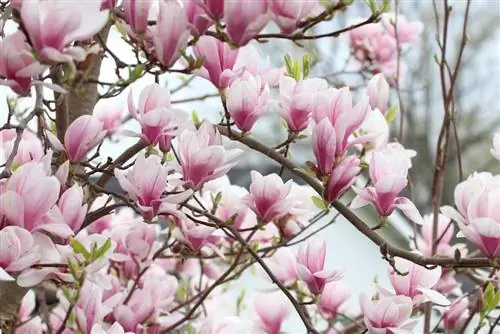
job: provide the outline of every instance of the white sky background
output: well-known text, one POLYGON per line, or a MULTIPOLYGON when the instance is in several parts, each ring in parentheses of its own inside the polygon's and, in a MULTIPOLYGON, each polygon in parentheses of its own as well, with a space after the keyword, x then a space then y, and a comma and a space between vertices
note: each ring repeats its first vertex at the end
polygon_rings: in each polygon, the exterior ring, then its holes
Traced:
MULTIPOLYGON (((347 304, 348 308, 358 312, 358 297, 360 293, 372 294, 375 290, 373 280, 376 275, 383 286, 390 287, 386 274, 387 263, 381 259, 379 249, 355 229, 344 219, 338 219, 336 223, 323 231, 321 235, 328 243, 327 267, 342 267, 345 271, 343 282, 352 290, 352 295, 347 304)), ((278 115, 272 114, 258 121, 253 132, 256 137, 267 143, 276 144, 286 138, 286 133, 280 125, 278 115)), ((259 291, 260 289, 273 287, 259 270, 256 274, 249 273, 232 285, 229 294, 234 301, 240 293, 241 289, 247 289, 247 296, 251 296, 252 290, 259 291)), ((200 102, 174 105, 175 107, 190 112, 195 109, 201 117, 217 123, 220 119, 219 114, 222 109, 219 99, 213 98, 200 102)), ((187 98, 217 92, 210 82, 200 78, 194 80, 190 85, 174 95, 172 100, 187 98)), ((128 45, 124 43, 116 30, 112 30, 108 42, 108 47, 124 61, 134 63, 135 59, 128 45)), ((115 158, 125 149, 136 142, 136 138, 120 137, 120 141, 116 143, 107 142, 101 149, 101 156, 104 161, 108 155, 115 158)), ((337 40, 326 40, 318 43, 320 51, 323 55, 328 55, 334 47, 338 55, 347 56, 346 37, 342 37, 337 40)), ((3 125, 7 118, 6 96, 16 96, 8 88, 0 86, 0 121, 3 125)), ((101 80, 107 82, 115 81, 114 62, 108 58, 103 61, 101 80)), ((305 332, 300 319, 295 314, 286 323, 283 329, 287 332, 300 334, 305 332)), ((258 154, 244 154, 244 159, 239 166, 247 167, 248 171, 266 161, 258 154)), ((141 90, 154 81, 152 76, 138 80, 131 86, 136 103, 141 90)), ((292 151, 294 160, 301 162, 311 158, 310 146, 305 153, 303 149, 292 151)), ((178 79, 178 75, 163 75, 162 80, 168 79, 168 86, 171 90, 183 82, 178 79)), ((343 25, 335 21, 332 25, 324 24, 317 33, 332 31, 333 27, 343 25)), ((246 301, 247 307, 243 313, 243 317, 251 317, 252 299, 247 297, 246 301)), ((127 114, 126 101, 128 94, 128 89, 116 100, 123 103, 124 115, 127 114)), ((131 121, 124 128, 140 132, 139 122, 131 121)), ((279 41, 283 47, 283 53, 279 58, 280 60, 289 51, 289 41, 279 41)), ((500 74, 498 66, 493 68, 494 73, 499 75, 491 77, 499 88, 500 74)), ((29 98, 24 98, 20 100, 21 106, 32 107, 33 101, 29 98)), ((12 33, 16 28, 8 24, 5 28, 6 35, 12 33)), ((317 228, 330 220, 327 216, 321 223, 316 223, 317 228)), ((416 15, 407 15, 411 19, 417 19, 416 15)), ((266 55, 261 51, 261 58, 264 59, 266 55)), ((496 51, 500 51, 499 45, 495 45, 496 51)), ((338 64, 342 65, 344 60, 339 60, 338 64)), ((325 69, 319 68, 324 75, 325 69)), ((331 69, 332 73, 339 69, 331 69)), ((277 67, 283 63, 276 63, 277 67)), ((487 1, 483 2, 488 5, 487 1)))

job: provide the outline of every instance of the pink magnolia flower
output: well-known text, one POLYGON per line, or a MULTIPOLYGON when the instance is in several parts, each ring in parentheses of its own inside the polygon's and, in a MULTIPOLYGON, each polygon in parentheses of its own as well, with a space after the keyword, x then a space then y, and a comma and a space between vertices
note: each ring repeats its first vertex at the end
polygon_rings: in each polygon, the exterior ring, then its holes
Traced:
POLYGON ((377 109, 369 109, 363 122, 360 126, 358 130, 359 135, 370 139, 362 144, 362 148, 366 150, 365 161, 370 161, 371 155, 373 149, 383 148, 389 145, 389 126, 386 119, 382 112, 377 109))
MULTIPOLYGON (((16 154, 13 161, 16 164, 23 164, 32 161, 38 162, 44 154, 42 144, 39 138, 33 133, 27 130, 24 130, 16 154)), ((0 131, 0 140, 1 154, 0 161, 5 162, 12 152, 17 135, 15 129, 8 129, 0 131)))
MULTIPOLYGON (((437 254, 445 256, 453 256, 453 248, 451 244, 452 239, 455 234, 455 228, 448 217, 447 217, 439 213, 437 224, 438 228, 437 228, 436 253, 437 254)), ((423 223, 421 231, 421 235, 417 237, 417 244, 419 251, 423 253, 426 256, 432 256, 432 248, 433 240, 432 236, 433 232, 433 215, 425 215, 423 218, 423 223)))
POLYGON ((68 62, 74 60, 81 61, 85 60, 87 52, 81 46, 68 46, 76 41, 85 41, 90 39, 104 27, 108 19, 108 10, 101 11, 101 4, 99 1, 83 2, 71 2, 52 0, 44 1, 36 0, 34 1, 24 2, 21 8, 21 18, 30 40, 38 56, 41 60, 51 62, 68 62))
POLYGON ((335 130, 329 119, 325 118, 315 125, 312 136, 313 146, 313 152, 315 156, 316 160, 316 164, 318 171, 324 175, 328 175, 332 171, 335 160, 336 136, 335 130))
POLYGON ((328 282, 325 286, 320 298, 319 303, 319 308, 321 313, 328 319, 335 319, 337 316, 340 307, 348 300, 352 293, 344 286, 338 282, 328 282))
POLYGON ((96 324, 93 326, 90 334, 133 334, 133 332, 125 332, 123 327, 117 322, 114 322, 113 325, 106 330, 103 328, 101 324, 96 324))
POLYGON ((302 131, 308 126, 312 113, 315 108, 315 102, 316 94, 327 89, 327 83, 324 79, 312 78, 296 82, 292 77, 285 76, 280 79, 280 100, 281 108, 279 114, 287 123, 289 130, 296 132, 302 131))
POLYGON ((281 0, 269 0, 269 8, 272 13, 274 20, 280 28, 282 32, 288 34, 293 32, 296 28, 298 23, 309 15, 313 9, 318 6, 318 1, 316 0, 293 1, 281 0))
POLYGON ((74 234, 64 221, 57 207, 53 208, 58 199, 60 190, 60 184, 56 177, 46 175, 48 174, 44 168, 43 163, 30 162, 18 168, 8 180, 5 188, 5 192, 0 195, 0 212, 6 220, 8 225, 13 225, 21 227, 31 232, 39 230, 44 230, 50 233, 64 238, 74 234))
POLYGON ((190 30, 193 35, 197 36, 201 35, 207 31, 210 26, 214 23, 213 19, 206 13, 202 6, 199 2, 199 0, 188 0, 184 5, 185 14, 189 23, 190 30))
POLYGON ((157 238, 157 230, 156 226, 152 225, 143 222, 139 222, 132 225, 125 237, 124 243, 126 248, 130 255, 139 260, 143 260, 147 258, 150 254, 154 244, 157 238))
POLYGON ((491 150, 492 155, 498 160, 500 161, 500 132, 496 133, 495 133, 493 137, 493 147, 491 150))
MULTIPOLYGON (((402 258, 396 257, 395 260, 395 267, 402 273, 409 273, 406 275, 401 275, 392 268, 388 269, 389 278, 396 295, 402 295, 412 298, 413 302, 415 305, 430 301, 445 306, 450 304, 446 297, 434 290, 433 287, 437 284, 441 277, 441 267, 437 267, 431 270, 402 258)), ((380 287, 380 292, 386 296, 392 295, 391 292, 380 287)))
POLYGON ((234 149, 226 150, 222 145, 222 139, 220 134, 214 126, 205 121, 196 132, 185 130, 179 138, 179 157, 183 178, 187 186, 195 189, 199 189, 206 182, 217 178, 227 173, 238 161, 238 157, 244 152, 239 149, 234 149))
POLYGON ((170 102, 170 94, 168 89, 162 87, 155 83, 148 86, 141 91, 139 98, 139 104, 137 108, 133 100, 132 91, 129 95, 128 102, 128 106, 131 116, 141 123, 142 133, 141 138, 151 145, 155 145, 161 142, 163 147, 169 146, 172 138, 179 133, 180 126, 184 123, 186 114, 182 111, 172 109, 170 102))
POLYGON ((224 8, 225 0, 194 0, 195 2, 199 4, 212 19, 217 20, 221 19, 223 17, 224 13, 224 8))
POLYGON ((378 300, 370 300, 364 293, 360 297, 360 304, 362 312, 364 316, 364 321, 369 333, 377 334, 396 333, 404 333, 409 334, 413 333, 413 329, 416 325, 416 321, 409 321, 412 312, 413 306, 411 298, 404 296, 399 296, 385 297, 378 300))
POLYGON ((297 261, 295 256, 293 252, 288 248, 279 248, 273 256, 265 262, 271 270, 276 278, 285 285, 292 285, 296 281, 298 276, 297 269, 297 261))
POLYGON ((398 14, 397 20, 394 13, 387 13, 382 15, 382 22, 390 35, 396 39, 400 44, 413 42, 418 39, 419 36, 422 32, 424 27, 422 21, 413 21, 409 22, 402 14, 398 14))
POLYGON ((486 256, 491 257, 500 256, 500 175, 493 176, 489 173, 475 173, 466 180, 457 185, 454 192, 455 200, 455 204, 458 210, 448 206, 443 207, 441 210, 444 215, 456 221, 459 227, 467 239, 477 245, 486 256))
POLYGON ((34 290, 29 290, 23 298, 21 304, 18 315, 19 322, 23 325, 16 327, 15 332, 17 334, 42 334, 44 330, 44 325, 42 322, 42 318, 39 316, 32 317, 33 312, 35 311, 36 303, 36 298, 34 290))
POLYGON ((218 238, 213 235, 215 229, 211 227, 195 223, 186 219, 181 221, 180 229, 175 230, 173 234, 176 238, 178 240, 188 245, 192 250, 198 251, 204 246, 216 240, 218 238))
POLYGON ((109 135, 113 134, 117 132, 121 125, 121 119, 123 112, 123 104, 117 100, 109 99, 100 99, 96 104, 93 111, 93 115, 102 122, 104 130, 106 130, 109 135))
POLYGON ((39 254, 37 253, 31 233, 24 229, 16 226, 7 226, 0 230, 0 280, 15 280, 9 273, 19 272, 27 268, 36 263, 39 259, 39 254))
POLYGON ((268 55, 263 61, 260 55, 256 48, 249 44, 239 49, 238 56, 232 70, 233 71, 232 75, 236 77, 244 76, 248 73, 261 78, 262 83, 266 84, 270 87, 274 87, 278 84, 284 73, 284 69, 272 67, 272 66, 268 55))
POLYGON ((125 19, 127 23, 131 28, 134 32, 140 34, 145 32, 148 26, 148 18, 149 12, 152 6, 152 0, 124 0, 123 5, 124 9, 125 19))
POLYGON ((14 92, 20 95, 25 95, 29 93, 32 82, 32 77, 43 72, 44 68, 36 65, 36 61, 32 55, 24 35, 21 31, 17 31, 13 34, 5 37, 0 41, 0 74, 5 80, 0 81, 0 84, 9 86, 14 92))
POLYGON ((226 88, 230 84, 230 79, 233 75, 232 71, 238 57, 239 49, 232 49, 228 44, 210 36, 202 36, 194 46, 193 49, 195 56, 198 58, 204 57, 203 66, 199 69, 195 70, 197 74, 206 79, 211 81, 217 88, 226 88))
POLYGON ((84 204, 83 193, 83 188, 76 184, 70 188, 65 191, 61 196, 59 200, 58 207, 60 208, 63 218, 65 222, 75 233, 79 231, 84 221, 87 211, 88 204, 84 204))
POLYGON ((153 298, 153 292, 143 289, 136 289, 127 304, 118 305, 114 310, 113 315, 117 322, 123 327, 125 331, 131 331, 135 333, 142 322, 149 318, 154 312, 154 305, 151 301, 153 298))
POLYGON ((227 91, 227 107, 228 111, 238 128, 245 132, 250 131, 253 126, 259 117, 263 115, 269 99, 269 87, 261 82, 261 78, 252 76, 252 75, 248 73, 244 78, 238 78, 232 82, 227 91))
POLYGON ((252 181, 250 187, 250 194, 246 196, 244 200, 248 207, 252 209, 260 220, 264 222, 270 222, 280 218, 288 213, 290 207, 293 203, 294 199, 290 195, 292 180, 290 180, 284 184, 282 179, 278 175, 274 173, 263 177, 258 171, 251 171, 251 177, 252 181))
POLYGON ((335 166, 332 171, 328 179, 324 192, 324 196, 327 201, 333 202, 340 198, 343 193, 354 184, 356 177, 361 171, 360 160, 355 156, 348 156, 335 166))
POLYGON ((470 312, 469 309, 469 300, 466 298, 459 298, 454 301, 451 305, 443 310, 443 323, 445 329, 455 329, 460 327, 469 317, 470 312))
POLYGON ((257 322, 260 328, 267 334, 279 334, 282 324, 290 314, 292 310, 292 306, 290 302, 281 291, 270 294, 259 294, 255 296, 254 303, 254 307, 257 317, 257 322))
POLYGON ((172 67, 177 60, 181 55, 181 52, 186 48, 190 34, 189 25, 183 10, 176 1, 161 1, 159 14, 153 37, 154 45, 156 56, 161 64, 167 67, 172 67))
POLYGON ((321 241, 309 239, 308 242, 300 247, 297 256, 297 269, 300 279, 306 283, 311 293, 317 294, 321 294, 327 282, 338 280, 342 277, 342 273, 337 270, 324 270, 326 251, 326 244, 324 240, 321 241))
POLYGON ((373 109, 377 108, 380 112, 384 114, 387 110, 389 99, 389 85, 385 78, 382 74, 376 74, 369 82, 367 87, 370 105, 373 109))
POLYGON ((387 217, 393 212, 395 208, 399 208, 410 220, 417 224, 422 224, 423 220, 415 205, 408 199, 404 197, 397 197, 400 192, 407 186, 407 176, 409 167, 409 158, 403 155, 400 149, 389 147, 373 151, 369 168, 370 179, 374 186, 364 188, 360 191, 351 204, 351 208, 358 208, 370 204, 374 206, 380 216, 387 217))
POLYGON ((228 36, 236 45, 241 46, 245 45, 263 29, 270 20, 270 16, 268 12, 268 4, 266 0, 258 0, 249 2, 244 0, 225 1, 224 15, 226 23, 226 28, 228 36))

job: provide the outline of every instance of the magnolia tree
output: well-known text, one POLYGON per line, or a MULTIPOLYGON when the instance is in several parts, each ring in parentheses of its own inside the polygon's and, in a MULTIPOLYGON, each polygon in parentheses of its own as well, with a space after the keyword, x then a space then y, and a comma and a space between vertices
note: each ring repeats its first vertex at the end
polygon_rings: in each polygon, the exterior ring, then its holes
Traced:
MULTIPOLYGON (((432 212, 422 214, 404 192, 409 183, 408 175, 417 153, 406 149, 388 130, 397 127, 398 106, 389 102, 397 98, 405 72, 404 54, 424 28, 421 22, 407 20, 398 13, 398 3, 366 1, 371 14, 337 30, 319 33, 317 29, 352 8, 352 1, 282 0, 148 0, 98 1, 20 0, 1 2, 1 25, 15 28, 3 34, 0 46, 0 76, 13 95, 2 112, 7 118, 1 129, 3 162, 0 180, 0 333, 260 333, 277 334, 293 315, 302 322, 295 333, 413 333, 419 325, 425 332, 498 331, 500 232, 500 176, 481 171, 459 180, 456 185, 442 183, 455 124, 454 88, 466 42, 469 2, 466 7, 458 60, 447 57, 449 20, 453 12, 447 2, 435 4, 438 54, 434 55, 442 86, 442 126, 437 140, 436 165, 421 173, 433 173, 432 212), (326 247, 340 235, 304 237, 306 231, 332 210, 343 217, 380 250, 392 286, 373 285, 373 294, 351 295, 349 283, 342 280, 342 271, 325 265, 326 247), (261 60, 255 44, 285 40, 300 47, 305 41, 344 37, 351 52, 349 66, 365 77, 365 88, 331 87, 321 76, 311 77, 312 62, 308 54, 298 60, 283 54, 281 67, 261 60), (218 122, 212 123, 175 106, 172 94, 189 88, 192 81, 203 81, 217 89, 221 114, 218 122), (215 303, 228 291, 222 288, 257 266, 262 269, 272 292, 238 297, 233 315, 221 317, 215 303), (242 159, 245 147, 282 166, 278 172, 266 175, 250 169, 251 183, 248 189, 231 183, 226 173, 242 159), (276 109, 289 138, 268 147, 256 134, 257 119, 276 109), (394 224, 391 214, 401 212, 416 228, 409 249, 396 248, 381 232, 394 224), (104 156, 101 149, 126 136, 138 137, 137 142, 113 157, 104 156), (314 161, 292 161, 288 150, 300 141, 308 144, 314 161), (111 31, 120 31, 122 47, 134 54, 132 63, 110 47, 111 31), (115 66, 116 79, 106 81, 100 74, 104 57, 115 66), (159 77, 172 74, 186 79, 177 87, 162 85, 159 77), (455 203, 440 203, 444 187, 455 187, 455 203), (343 303, 355 297, 360 313, 343 312, 343 303), (374 218, 368 222, 359 217, 359 208, 368 206, 374 218), (123 105, 112 97, 128 95, 128 116, 122 115, 123 105), (242 301, 253 307, 253 318, 239 314, 242 301), (127 131, 122 127, 127 121, 140 125, 140 133, 127 131), (30 100, 35 107, 23 113, 16 102, 30 100), (284 169, 292 173, 304 186, 282 178, 284 169), (458 274, 475 286, 464 294, 458 274), (138 79, 151 80, 140 93, 134 84, 138 79), (356 194, 351 202, 341 197, 350 190, 356 194), (123 191, 108 187, 114 177, 123 191), (468 241, 455 245, 455 237, 468 241)), ((500 133, 493 136, 492 155, 500 160, 500 133)))

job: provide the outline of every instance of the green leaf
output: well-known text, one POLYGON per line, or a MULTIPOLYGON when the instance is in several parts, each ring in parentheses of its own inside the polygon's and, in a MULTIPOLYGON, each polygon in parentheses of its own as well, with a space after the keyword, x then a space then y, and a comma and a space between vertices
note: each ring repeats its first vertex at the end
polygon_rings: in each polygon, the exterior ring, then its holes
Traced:
POLYGON ((200 120, 198 115, 196 111, 193 110, 191 116, 193 117, 191 117, 193 122, 196 127, 198 127, 200 123, 200 120))
POLYGON ((91 255, 84 245, 77 240, 76 239, 73 239, 70 241, 70 245, 76 254, 80 254, 87 260, 89 259, 91 255))
POLYGON ((380 9, 381 12, 387 13, 391 12, 391 0, 383 0, 383 3, 380 9))
POLYGON ((483 296, 482 303, 482 307, 480 312, 479 327, 482 327, 484 324, 484 320, 500 303, 500 290, 495 292, 495 288, 492 282, 488 282, 484 291, 483 296))
POLYGON ((188 324, 187 327, 187 334, 196 334, 196 332, 192 325, 190 324, 188 324))
POLYGON ((104 244, 95 252, 95 256, 94 260, 96 260, 103 256, 111 247, 112 245, 111 238, 108 238, 104 244))
POLYGON ((319 209, 324 210, 328 209, 329 205, 329 203, 328 203, 321 198, 317 196, 312 196, 311 199, 314 205, 319 209))
POLYGON ((116 20, 115 22, 115 26, 118 31, 123 38, 126 38, 127 34, 127 32, 124 25, 121 24, 119 20, 116 20))
POLYGON ((288 54, 287 53, 284 57, 286 69, 288 75, 291 76, 292 76, 292 60, 290 55, 288 54))
POLYGON ((243 302, 246 295, 246 290, 242 290, 237 299, 237 315, 239 315, 243 309, 244 307, 244 306, 243 302))
POLYGON ((376 0, 365 0, 365 2, 369 8, 372 14, 374 14, 378 11, 377 10, 376 0))
POLYGON ((134 67, 130 74, 129 80, 132 81, 139 79, 144 71, 145 67, 145 65, 141 63, 138 64, 138 65, 134 67))
POLYGON ((222 200, 222 193, 220 192, 219 191, 216 195, 216 196, 211 195, 212 199, 213 207, 215 208, 219 205, 221 200, 222 200))
POLYGON ((308 54, 306 54, 303 56, 302 63, 302 67, 303 73, 302 77, 305 79, 309 75, 310 71, 310 58, 308 54))
POLYGON ((386 121, 389 123, 390 123, 395 120, 397 111, 398 109, 398 104, 391 106, 387 112, 385 116, 386 121))
POLYGON ((182 281, 177 290, 176 295, 176 299, 179 301, 185 301, 187 297, 187 288, 188 282, 184 280, 185 281, 182 281))

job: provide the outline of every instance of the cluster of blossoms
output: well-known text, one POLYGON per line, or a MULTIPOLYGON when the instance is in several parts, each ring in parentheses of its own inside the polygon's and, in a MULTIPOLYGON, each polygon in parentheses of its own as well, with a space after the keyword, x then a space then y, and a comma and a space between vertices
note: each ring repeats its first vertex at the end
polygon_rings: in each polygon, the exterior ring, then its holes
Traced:
MULTIPOLYGON (((317 314, 330 334, 343 331, 348 325, 341 321, 351 294, 343 279, 343 271, 327 265, 327 242, 310 238, 296 249, 288 243, 339 202, 349 189, 356 193, 348 211, 371 205, 382 226, 397 209, 422 229, 415 237, 415 255, 452 259, 457 254, 466 255, 467 245, 451 245, 458 227, 488 260, 500 257, 500 177, 485 173, 474 174, 455 188, 455 207, 443 206, 435 227, 433 215, 422 217, 411 200, 403 196, 415 152, 389 140, 390 85, 386 79, 393 77, 398 44, 414 41, 422 27, 399 18, 396 29, 388 17, 349 32, 355 58, 374 67, 365 93, 355 95, 348 87, 332 88, 326 80, 296 73, 261 62, 258 52, 249 44, 273 20, 284 35, 301 29, 306 19, 335 9, 336 2, 329 3, 325 12, 319 1, 153 0, 94 1, 77 3, 54 0, 18 1, 9 3, 21 24, 18 31, 3 38, 0 47, 0 75, 14 92, 25 97, 47 69, 62 66, 68 72, 85 70, 85 62, 104 51, 93 38, 109 24, 109 15, 126 29, 125 39, 135 47, 138 60, 165 71, 179 63, 188 63, 190 73, 209 82, 219 91, 224 115, 219 125, 197 119, 173 106, 169 89, 157 83, 146 86, 135 100, 132 87, 126 106, 131 120, 140 126, 140 132, 122 131, 122 104, 101 99, 91 113, 74 118, 62 135, 42 126, 36 134, 27 127, 8 124, 0 131, 3 169, 0 181, 0 282, 9 281, 31 290, 23 297, 16 319, 15 333, 81 333, 86 334, 161 333, 179 330, 209 334, 250 333, 279 334, 296 308, 317 314), (241 148, 229 148, 224 138, 258 143, 248 147, 293 164, 278 148, 269 148, 251 137, 257 121, 269 111, 273 94, 277 97, 278 113, 289 135, 288 146, 309 136, 314 161, 301 161, 310 185, 299 185, 292 180, 284 181, 279 173, 263 174, 252 170, 249 189, 232 184, 227 175, 245 153, 241 148), (282 289, 254 296, 252 321, 240 314, 240 301, 232 303, 223 317, 216 304, 227 296, 216 287, 239 277, 251 265, 253 260, 265 269, 265 276, 282 289), (120 134, 140 138, 137 144, 118 159, 98 162, 100 146, 120 134), (36 287, 49 282, 57 285, 57 302, 46 315, 36 309, 36 287), (109 190, 107 182, 114 176, 122 191, 109 190)), ((456 329, 469 317, 469 304, 452 269, 423 267, 403 257, 391 257, 387 268, 391 289, 377 284, 375 296, 359 295, 362 324, 370 333, 411 333, 427 304, 439 305, 445 329, 456 329)), ((500 160, 500 134, 493 139, 492 155, 500 160)), ((63 96, 70 93, 53 83, 48 86, 63 96)))

